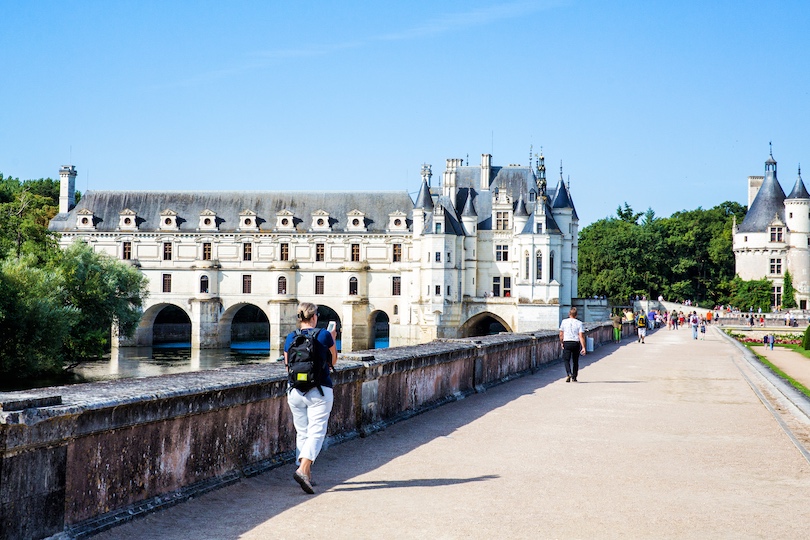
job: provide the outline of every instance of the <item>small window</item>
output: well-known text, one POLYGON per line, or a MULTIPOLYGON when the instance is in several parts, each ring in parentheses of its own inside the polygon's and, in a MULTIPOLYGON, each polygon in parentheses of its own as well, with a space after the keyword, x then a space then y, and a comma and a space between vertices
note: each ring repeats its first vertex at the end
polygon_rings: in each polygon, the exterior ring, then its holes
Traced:
POLYGON ((496 261, 509 261, 508 252, 508 245, 496 245, 496 261))
POLYGON ((506 297, 510 297, 511 295, 511 277, 503 277, 503 296, 506 297))
POLYGON ((441 262, 441 252, 436 252, 435 255, 435 262, 441 262))
POLYGON ((358 281, 356 277, 351 277, 349 280, 349 295, 357 295, 358 293, 358 281))
POLYGON ((325 290, 324 277, 323 275, 315 275, 315 294, 319 295, 323 295, 325 290))
POLYGON ((773 274, 777 274, 777 275, 782 273, 782 259, 770 259, 770 273, 773 274))
POLYGON ((446 295, 449 297, 451 294, 451 287, 448 285, 446 288, 446 295))
POLYGON ((280 247, 280 260, 283 261, 288 261, 289 259, 289 244, 287 243, 282 243, 280 247))
POLYGON ((316 244, 316 256, 315 258, 316 262, 323 262, 325 259, 325 244, 321 243, 317 243, 319 244, 316 244))
POLYGON ((163 260, 169 261, 172 260, 172 244, 169 242, 164 242, 163 245, 163 260))
POLYGON ((171 284, 172 286, 171 278, 171 274, 163 274, 162 277, 162 292, 166 293, 170 293, 171 291, 171 284))
POLYGON ((394 315, 398 315, 399 312, 398 305, 394 305, 393 309, 393 313, 394 315))
POLYGON ((393 249, 392 262, 401 262, 402 260, 402 245, 400 244, 393 244, 393 249))
POLYGON ((252 243, 244 243, 243 246, 243 260, 246 261, 251 261, 252 259, 252 243))
POLYGON ((492 296, 496 297, 500 297, 501 295, 501 278, 498 276, 494 277, 493 276, 492 287, 492 296))
POLYGON ((212 260, 212 244, 209 242, 207 242, 203 244, 203 260, 208 260, 208 261, 212 260))
POLYGON ((401 277, 399 276, 394 276, 392 282, 392 295, 397 296, 401 295, 401 277))
POLYGON ((285 276, 282 276, 278 278, 277 290, 278 294, 287 294, 287 280, 285 276))
POLYGON ((535 256, 536 262, 536 270, 535 281, 542 281, 543 260, 541 251, 537 251, 535 256))
POLYGON ((436 223, 435 226, 435 233, 437 234, 441 234, 442 232, 442 224, 440 223, 436 223))
POLYGON ((242 294, 251 294, 252 290, 252 275, 243 275, 242 284, 242 294))
POLYGON ((128 241, 124 242, 123 241, 122 259, 125 260, 131 260, 132 258, 132 243, 128 241))
POLYGON ((452 263, 451 256, 451 252, 447 252, 447 256, 446 261, 449 265, 450 264, 452 263))
POLYGON ((351 261, 354 262, 359 262, 360 260, 360 245, 358 244, 351 244, 351 261))
POLYGON ((509 212, 505 211, 497 211, 496 214, 496 230, 509 230, 509 212))
POLYGON ((441 287, 440 285, 436 285, 435 288, 435 294, 436 296, 440 296, 441 294, 441 287))
POLYGON ((209 291, 209 280, 208 276, 201 276, 200 281, 200 293, 208 293, 209 291))
POLYGON ((770 242, 783 242, 783 227, 770 227, 770 242))

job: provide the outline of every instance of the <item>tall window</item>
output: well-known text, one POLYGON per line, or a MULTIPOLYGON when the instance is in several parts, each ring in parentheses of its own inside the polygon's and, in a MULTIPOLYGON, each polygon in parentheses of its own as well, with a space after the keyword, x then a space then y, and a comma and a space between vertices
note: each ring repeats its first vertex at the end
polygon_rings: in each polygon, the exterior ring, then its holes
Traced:
POLYGON ((318 262, 323 262, 325 259, 325 246, 323 243, 319 243, 317 244, 316 245, 316 253, 315 260, 318 262))
POLYGON ((435 262, 441 262, 441 252, 435 252, 435 262))
POLYGON ((172 260, 172 244, 169 242, 164 242, 163 245, 163 260, 172 260))
POLYGON ((402 245, 400 244, 393 244, 393 251, 392 262, 401 262, 402 260, 402 245))
POLYGON ((287 280, 285 276, 282 276, 278 278, 278 282, 277 289, 278 294, 286 294, 287 292, 287 280))
POLYGON ((436 296, 440 296, 441 294, 441 285, 436 285, 435 288, 435 294, 436 296))
POLYGON ((549 281, 555 280, 554 279, 554 252, 550 252, 549 273, 549 281))
POLYGON ((393 277, 392 286, 392 295, 397 296, 401 295, 401 277, 399 276, 395 276, 393 277))
POLYGON ((441 234, 442 232, 442 224, 440 223, 436 223, 435 226, 435 233, 437 234, 441 234))
POLYGON ((782 260, 780 259, 770 259, 770 273, 773 274, 781 274, 782 272, 782 260))
POLYGON ((446 261, 449 265, 450 264, 452 263, 451 252, 447 252, 447 256, 446 261))
POLYGON ((780 286, 774 286, 773 289, 773 296, 774 306, 781 306, 782 302, 782 287, 780 286))
POLYGON ((124 242, 123 241, 122 259, 125 260, 131 260, 132 258, 132 243, 128 241, 124 242))
POLYGON ((246 261, 251 261, 252 259, 252 243, 244 243, 243 246, 243 260, 246 261))
POLYGON ((530 269, 530 259, 528 251, 524 252, 524 280, 528 280, 529 279, 530 269))
POLYGON ((208 293, 209 291, 209 280, 208 276, 201 276, 200 281, 200 293, 208 293))
POLYGON ((360 245, 358 244, 351 244, 351 261, 354 262, 359 262, 360 260, 360 245))
POLYGON ((499 297, 501 294, 501 278, 498 276, 494 277, 493 276, 492 287, 492 295, 495 297, 499 297))
POLYGON ((503 277, 503 294, 506 298, 511 296, 511 277, 503 277))
POLYGON ((170 293, 171 291, 171 274, 163 274, 162 277, 162 292, 166 293, 170 293))
POLYGON ((289 259, 289 244, 287 243, 282 243, 280 246, 280 260, 283 261, 288 261, 289 259))
POLYGON ((358 293, 358 281, 356 277, 351 277, 349 280, 349 295, 357 295, 358 293))
POLYGON ((509 211, 496 211, 496 230, 509 230, 509 211))
POLYGON ((783 227, 770 227, 770 242, 783 242, 783 227))
POLYGON ((508 261, 508 245, 496 245, 496 261, 508 261))
POLYGON ((315 294, 322 295, 324 294, 325 287, 324 286, 324 276, 322 275, 316 275, 315 278, 315 294))
POLYGON ((205 242, 207 243, 203 243, 203 260, 212 260, 212 244, 209 242, 205 242))
POLYGON ((250 294, 252 291, 252 275, 242 275, 242 294, 250 294))
POLYGON ((536 255, 536 270, 535 281, 542 281, 542 252, 537 250, 536 255))

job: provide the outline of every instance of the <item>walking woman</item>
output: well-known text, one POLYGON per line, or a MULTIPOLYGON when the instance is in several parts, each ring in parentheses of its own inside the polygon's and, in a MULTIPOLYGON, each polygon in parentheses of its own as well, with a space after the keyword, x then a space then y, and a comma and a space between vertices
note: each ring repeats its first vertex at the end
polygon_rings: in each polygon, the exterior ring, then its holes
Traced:
POLYGON ((296 436, 296 463, 298 467, 293 477, 307 494, 314 494, 311 468, 323 445, 326 435, 329 417, 333 404, 333 385, 330 375, 330 368, 336 364, 337 358, 335 341, 337 329, 330 327, 330 331, 317 329, 318 315, 318 306, 311 303, 300 303, 297 309, 297 318, 299 322, 299 330, 288 335, 285 342, 284 351, 285 366, 290 367, 288 354, 297 335, 314 336, 313 354, 320 354, 321 373, 315 374, 316 386, 302 391, 291 386, 288 391, 288 404, 292 413, 296 436))
POLYGON ((563 357, 565 369, 567 375, 566 382, 577 381, 580 354, 584 356, 586 353, 586 346, 583 322, 576 319, 577 309, 573 306, 569 312, 569 318, 563 320, 560 325, 559 333, 559 337, 563 350, 563 357))

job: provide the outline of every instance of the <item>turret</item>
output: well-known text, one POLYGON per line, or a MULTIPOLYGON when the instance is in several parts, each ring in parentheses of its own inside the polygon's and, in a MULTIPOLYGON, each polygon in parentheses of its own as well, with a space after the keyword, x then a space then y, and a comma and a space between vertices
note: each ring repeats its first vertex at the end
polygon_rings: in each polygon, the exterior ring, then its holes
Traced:
POLYGON ((71 165, 65 165, 60 168, 59 174, 60 176, 60 190, 59 213, 68 213, 75 205, 75 181, 77 174, 75 166, 71 165))
POLYGON ((414 206, 412 217, 413 221, 413 226, 414 236, 419 236, 423 234, 427 212, 432 212, 434 207, 430 191, 429 182, 432 175, 431 165, 423 164, 421 172, 422 180, 422 184, 414 206))
POLYGON ((529 217, 522 193, 521 193, 517 202, 514 214, 514 234, 521 234, 528 221, 529 217))

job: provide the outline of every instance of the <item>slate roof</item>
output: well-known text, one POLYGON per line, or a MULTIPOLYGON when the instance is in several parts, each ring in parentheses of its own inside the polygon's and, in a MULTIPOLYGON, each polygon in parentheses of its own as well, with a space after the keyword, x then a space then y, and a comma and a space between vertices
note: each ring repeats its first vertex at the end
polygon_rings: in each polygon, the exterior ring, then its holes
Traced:
POLYGON ((799 170, 798 177, 794 186, 790 194, 787 198, 790 199, 810 199, 810 194, 807 190, 801 178, 800 169, 799 170))
POLYGON ((785 209, 784 204, 785 196, 784 192, 773 171, 766 171, 766 176, 743 221, 738 228, 738 232, 765 232, 776 216, 784 223, 785 217, 785 209))
POLYGON ((196 232, 199 225, 199 217, 206 208, 216 213, 220 232, 233 232, 239 229, 241 213, 246 210, 255 211, 260 231, 272 231, 276 225, 276 214, 284 210, 292 211, 298 231, 305 231, 310 227, 312 214, 320 209, 329 213, 333 231, 344 231, 347 227, 348 213, 356 209, 364 213, 367 228, 370 232, 387 230, 390 214, 399 211, 409 216, 414 204, 407 192, 375 191, 340 192, 294 191, 256 191, 174 192, 146 191, 90 191, 85 193, 75 208, 52 219, 49 228, 54 231, 65 232, 75 230, 77 213, 83 210, 90 210, 96 218, 96 231, 116 231, 119 224, 119 214, 126 209, 135 210, 139 223, 138 232, 159 230, 160 213, 168 209, 176 212, 179 231, 196 232))

